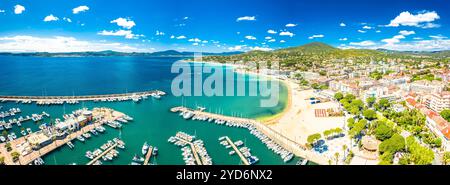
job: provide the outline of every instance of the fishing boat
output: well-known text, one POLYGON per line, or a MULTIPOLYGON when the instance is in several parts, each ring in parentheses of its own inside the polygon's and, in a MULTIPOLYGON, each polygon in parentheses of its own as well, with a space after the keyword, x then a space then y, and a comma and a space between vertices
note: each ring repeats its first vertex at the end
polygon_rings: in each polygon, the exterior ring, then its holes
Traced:
POLYGON ((149 146, 146 141, 143 145, 142 150, 142 154, 145 155, 146 155, 147 151, 148 151, 149 146))
POLYGON ((81 141, 82 142, 86 141, 85 140, 81 135, 79 136, 77 136, 77 140, 81 141))
POLYGON ((152 155, 155 156, 159 155, 158 154, 158 148, 156 147, 154 147, 152 151, 152 155))

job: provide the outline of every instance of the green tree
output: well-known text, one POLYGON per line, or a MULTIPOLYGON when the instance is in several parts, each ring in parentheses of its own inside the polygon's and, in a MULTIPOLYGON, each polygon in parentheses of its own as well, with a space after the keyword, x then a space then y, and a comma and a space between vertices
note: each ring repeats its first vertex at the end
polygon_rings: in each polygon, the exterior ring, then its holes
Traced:
POLYGON ((367 120, 372 120, 376 118, 377 116, 375 111, 371 109, 367 109, 363 111, 363 114, 364 118, 369 119, 367 120))
POLYGON ((385 110, 390 107, 390 103, 388 99, 382 98, 382 100, 381 98, 375 106, 376 108, 381 110, 385 110))
POLYGON ((309 136, 308 136, 307 140, 309 144, 313 144, 321 138, 321 134, 319 133, 315 133, 317 134, 313 134, 309 136))
POLYGON ((368 97, 367 99, 366 97, 366 102, 369 107, 372 107, 376 100, 376 98, 374 97, 368 97))
POLYGON ((350 128, 351 129, 354 125, 355 121, 354 118, 350 118, 348 119, 347 120, 347 124, 348 128, 350 128))
POLYGON ((406 140, 407 146, 407 148, 410 154, 410 159, 413 164, 420 165, 428 165, 432 163, 434 159, 434 154, 432 150, 419 144, 413 136, 409 136, 406 140))
POLYGON ((336 94, 335 92, 334 98, 338 101, 342 100, 344 97, 342 93, 338 92, 336 94))
POLYGON ((392 137, 384 141, 379 145, 379 149, 380 153, 384 153, 387 152, 393 155, 395 153, 399 151, 403 151, 405 148, 405 140, 402 136, 398 134, 394 134, 392 137))
POLYGON ((450 152, 445 152, 443 155, 442 159, 442 163, 445 165, 449 165, 450 163, 450 152))
POLYGON ((375 135, 377 139, 383 141, 387 139, 392 137, 394 133, 393 129, 390 127, 386 125, 387 124, 383 122, 379 122, 377 125, 377 127, 375 129, 375 135))
POLYGON ((20 154, 17 152, 15 151, 11 153, 11 156, 14 162, 17 162, 15 161, 19 160, 20 154))
POLYGON ((450 121, 450 109, 446 109, 442 110, 440 114, 445 120, 450 121))
POLYGON ((4 165, 5 164, 4 160, 6 159, 2 156, 1 158, 0 156, 0 165, 4 165))
POLYGON ((367 124, 367 120, 363 119, 361 120, 360 120, 356 123, 354 124, 353 128, 349 131, 349 135, 352 137, 354 137, 360 134, 361 134, 362 130, 365 129, 365 128, 367 124))

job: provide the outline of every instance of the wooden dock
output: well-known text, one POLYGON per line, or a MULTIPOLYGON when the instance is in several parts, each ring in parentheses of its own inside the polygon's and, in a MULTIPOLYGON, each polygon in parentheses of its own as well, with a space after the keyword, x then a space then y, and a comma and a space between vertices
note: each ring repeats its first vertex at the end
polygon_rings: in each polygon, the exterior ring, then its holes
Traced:
POLYGON ((149 162, 151 158, 152 154, 153 147, 151 146, 150 146, 145 157, 144 164, 144 165, 148 165, 149 162))
POLYGON ((246 165, 250 165, 250 164, 247 159, 242 153, 236 146, 231 139, 227 136, 225 136, 225 137, 228 142, 232 147, 238 155, 245 166, 246 165))
POLYGON ((105 155, 113 149, 118 145, 116 142, 115 144, 103 152, 99 155, 89 162, 88 161, 87 165, 91 165, 98 160, 103 156, 105 155))

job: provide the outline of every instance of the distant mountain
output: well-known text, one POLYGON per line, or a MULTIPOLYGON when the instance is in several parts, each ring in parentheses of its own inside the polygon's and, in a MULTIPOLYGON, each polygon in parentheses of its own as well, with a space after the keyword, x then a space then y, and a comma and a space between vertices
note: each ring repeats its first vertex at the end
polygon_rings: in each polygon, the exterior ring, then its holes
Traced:
MULTIPOLYGON (((131 52, 131 53, 106 50, 107 51, 89 52, 63 52, 59 53, 39 52, 17 53, 4 52, 0 52, 0 55, 21 56, 29 56, 52 57, 79 57, 92 56, 96 57, 115 56, 138 56, 161 57, 193 57, 195 52, 180 52, 175 50, 171 50, 161 51, 151 53, 137 52, 131 52)), ((240 54, 243 52, 231 52, 213 53, 207 52, 201 54, 204 56, 214 56, 212 55, 223 56, 240 54)))
POLYGON ((277 50, 274 52, 295 52, 314 53, 334 52, 341 50, 339 49, 324 43, 318 42, 313 42, 301 46, 295 47, 293 47, 277 50))

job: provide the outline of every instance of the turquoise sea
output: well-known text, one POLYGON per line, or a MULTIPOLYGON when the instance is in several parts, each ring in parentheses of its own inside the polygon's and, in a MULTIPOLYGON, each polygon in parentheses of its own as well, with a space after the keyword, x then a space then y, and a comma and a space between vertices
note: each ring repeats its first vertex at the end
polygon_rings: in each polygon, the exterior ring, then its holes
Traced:
MULTIPOLYGON (((84 164, 89 161, 84 155, 87 150, 93 150, 114 137, 119 137, 126 142, 126 147, 115 160, 103 164, 129 164, 134 154, 139 154, 143 143, 146 141, 151 145, 159 147, 159 155, 152 161, 157 164, 184 164, 180 148, 167 142, 167 139, 178 131, 182 131, 195 136, 204 141, 207 150, 213 160, 213 164, 241 164, 237 155, 230 156, 227 149, 218 143, 219 136, 227 135, 233 140, 243 140, 246 146, 250 148, 253 154, 260 158, 259 164, 285 164, 280 157, 269 150, 259 140, 244 129, 232 128, 199 121, 186 120, 168 110, 172 107, 183 104, 189 107, 204 106, 211 112, 218 112, 228 115, 237 115, 250 118, 272 115, 282 111, 286 103, 287 95, 287 88, 281 85, 280 94, 280 102, 277 107, 267 108, 262 108, 258 105, 262 97, 256 96, 208 97, 204 96, 188 97, 177 97, 173 96, 170 89, 172 80, 177 74, 170 74, 171 64, 183 58, 115 57, 32 57, 0 56, 0 95, 85 95, 132 92, 158 89, 167 92, 167 95, 158 100, 152 98, 136 103, 131 101, 102 103, 88 102, 72 105, 66 105, 40 106, 33 104, 0 103, 3 107, 0 111, 6 110, 12 107, 18 107, 22 109, 22 116, 45 111, 52 117, 43 121, 49 123, 52 119, 61 118, 63 114, 80 108, 107 107, 126 113, 134 118, 134 122, 127 124, 120 130, 108 128, 105 134, 94 136, 83 143, 74 140, 75 148, 72 150, 65 146, 43 157, 46 164, 56 164, 61 165, 74 163, 84 164)), ((37 130, 40 123, 34 123, 30 121, 22 124, 26 128, 37 130)), ((255 83, 255 76, 245 76, 245 83, 255 83)), ((20 136, 20 129, 16 126, 11 130, 20 136)), ((299 159, 294 159, 289 164, 294 164, 299 159)), ((208 76, 203 74, 203 78, 208 76)))

